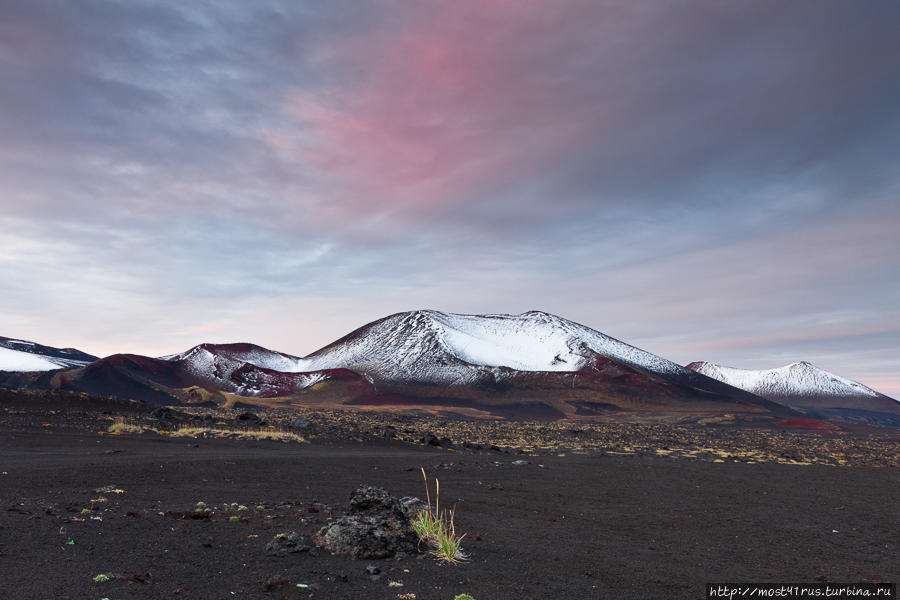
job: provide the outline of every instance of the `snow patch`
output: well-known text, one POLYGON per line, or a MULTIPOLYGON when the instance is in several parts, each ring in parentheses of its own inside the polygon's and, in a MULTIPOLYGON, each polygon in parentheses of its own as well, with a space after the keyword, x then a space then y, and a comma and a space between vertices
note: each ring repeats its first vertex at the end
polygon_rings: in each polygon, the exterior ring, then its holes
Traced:
POLYGON ((29 352, 25 352, 4 347, 0 347, 0 370, 5 371, 19 371, 23 372, 56 370, 71 365, 62 360, 55 362, 53 358, 47 357, 29 352))

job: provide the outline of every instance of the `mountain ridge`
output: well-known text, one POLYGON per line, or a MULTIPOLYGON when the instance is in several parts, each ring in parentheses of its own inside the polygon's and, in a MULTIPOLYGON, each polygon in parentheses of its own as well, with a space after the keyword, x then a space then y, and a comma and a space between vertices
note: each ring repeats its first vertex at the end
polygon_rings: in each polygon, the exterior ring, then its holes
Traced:
MULTIPOLYGON (((519 314, 468 315, 431 310, 415 310, 391 314, 360 327, 302 358, 249 343, 199 344, 181 353, 154 358, 130 354, 116 354, 84 364, 76 364, 37 376, 20 373, 0 377, 0 385, 51 387, 139 399, 156 403, 284 403, 300 405, 326 404, 469 407, 476 411, 510 414, 515 406, 531 414, 604 417, 616 414, 705 415, 743 414, 751 417, 784 418, 810 413, 808 407, 798 407, 730 383, 708 363, 694 363, 685 367, 573 321, 536 309, 519 314)), ((832 406, 825 408, 842 410, 848 407, 832 406)))

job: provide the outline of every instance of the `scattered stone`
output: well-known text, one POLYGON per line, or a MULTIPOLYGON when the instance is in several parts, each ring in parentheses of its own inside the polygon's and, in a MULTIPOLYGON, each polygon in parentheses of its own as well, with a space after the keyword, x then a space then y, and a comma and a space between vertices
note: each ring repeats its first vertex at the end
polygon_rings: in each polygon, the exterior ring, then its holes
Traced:
POLYGON ((262 592, 269 592, 288 583, 287 579, 281 576, 271 576, 262 586, 262 592))
POLYGON ((119 580, 129 583, 138 583, 149 584, 153 581, 151 575, 148 571, 147 573, 143 573, 123 574, 118 576, 119 580))
POLYGON ((282 557, 289 553, 307 552, 312 550, 312 546, 308 544, 305 538, 296 532, 278 533, 265 547, 266 554, 273 556, 277 556, 282 557))
POLYGON ((366 573, 370 575, 377 575, 381 573, 382 572, 380 568, 374 565, 368 565, 366 568, 366 573))
POLYGON ((212 515, 212 511, 181 511, 169 510, 164 512, 164 516, 171 518, 183 520, 184 519, 201 520, 206 519, 210 519, 212 515))
POLYGON ((516 460, 511 463, 512 465, 519 466, 530 464, 530 462, 525 460, 516 460))

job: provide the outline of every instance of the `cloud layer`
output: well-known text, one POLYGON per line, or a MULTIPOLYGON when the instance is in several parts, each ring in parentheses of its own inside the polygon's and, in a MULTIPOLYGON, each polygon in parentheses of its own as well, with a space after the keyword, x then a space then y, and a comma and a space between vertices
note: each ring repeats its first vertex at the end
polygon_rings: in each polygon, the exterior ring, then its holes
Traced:
POLYGON ((900 397, 900 135, 900 9, 895 3, 793 2, 720 3, 496 2, 254 2, 0 3, 0 231, 0 333, 95 352, 172 353, 202 341, 246 340, 302 355, 368 321, 401 310, 426 307, 456 312, 553 311, 677 361, 706 360, 755 369, 803 359, 900 397))

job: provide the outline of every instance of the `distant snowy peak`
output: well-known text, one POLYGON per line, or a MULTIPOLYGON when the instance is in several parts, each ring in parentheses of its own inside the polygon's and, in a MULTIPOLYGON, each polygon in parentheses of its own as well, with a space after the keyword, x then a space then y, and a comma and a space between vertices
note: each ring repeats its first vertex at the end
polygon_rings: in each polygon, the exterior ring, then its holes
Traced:
POLYGON ((331 378, 333 374, 323 373, 298 373, 293 369, 299 358, 266 349, 249 343, 237 344, 200 344, 183 353, 162 357, 160 359, 176 364, 191 376, 210 383, 223 390, 248 396, 267 395, 277 395, 277 390, 288 389, 292 392, 296 392, 331 378), (285 373, 292 374, 287 379, 278 376, 285 373))
POLYGON ((544 312, 532 311, 517 315, 499 314, 467 315, 420 310, 395 314, 367 325, 305 358, 296 360, 292 370, 301 372, 328 369, 344 368, 394 381, 463 384, 479 379, 487 372, 503 367, 519 371, 577 371, 593 364, 597 357, 609 358, 652 374, 677 374, 686 370, 674 363, 629 345, 584 326, 544 312))
POLYGON ((72 348, 63 349, 46 346, 29 341, 10 338, 0 336, 0 371, 20 371, 24 372, 45 371, 84 366, 96 360, 96 357, 72 348))
POLYGON ((267 349, 263 347, 248 343, 234 343, 232 344, 202 344, 194 347, 183 353, 161 357, 162 360, 173 361, 180 361, 199 370, 207 370, 217 357, 238 363, 247 363, 261 368, 279 371, 293 371, 292 367, 296 364, 297 358, 292 356, 267 349))
POLYGON ((845 398, 853 397, 870 398, 879 398, 884 396, 860 383, 839 376, 818 368, 807 362, 797 362, 778 368, 767 370, 749 370, 723 366, 701 361, 690 363, 687 367, 700 373, 766 398, 805 397, 821 397, 825 396, 845 398))

